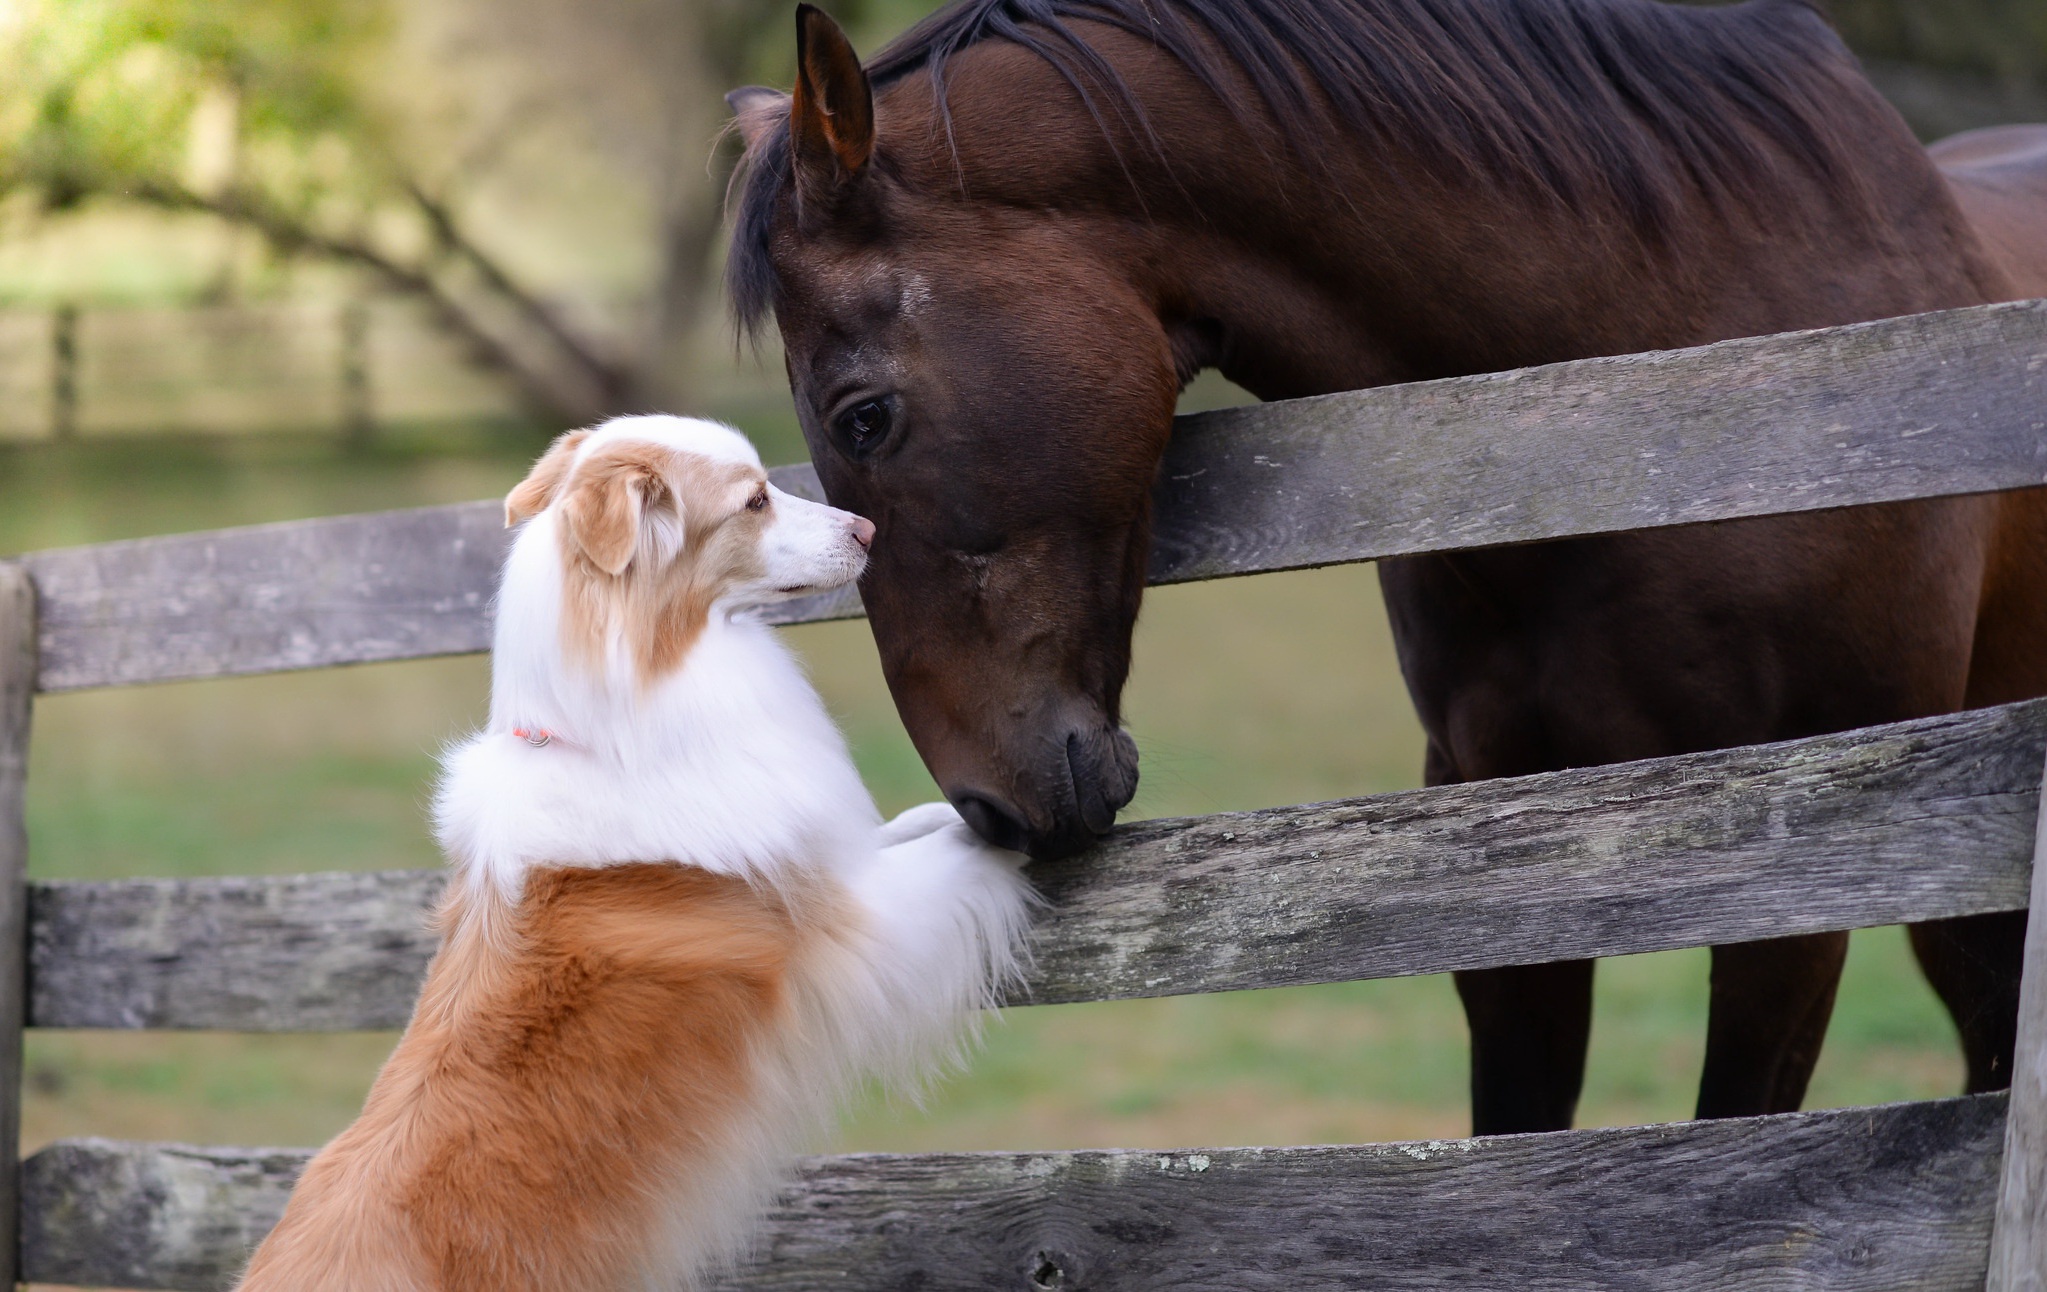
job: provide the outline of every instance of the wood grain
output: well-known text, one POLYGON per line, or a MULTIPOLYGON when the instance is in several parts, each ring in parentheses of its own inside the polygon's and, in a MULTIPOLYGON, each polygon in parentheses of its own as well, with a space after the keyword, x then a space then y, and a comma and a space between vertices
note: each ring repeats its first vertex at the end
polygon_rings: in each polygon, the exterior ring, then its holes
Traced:
POLYGON ((1221 410, 1186 419, 1177 427, 1161 477, 1151 576, 1164 582, 1919 497, 2033 486, 2047 482, 2047 302, 2034 301, 1920 315, 1842 327, 1221 410))
MULTIPOLYGON (((1180 420, 1160 479, 1151 581, 1173 582, 1441 550, 1934 495, 2036 486, 2047 480, 2047 302, 2019 302, 1712 345, 1223 410, 1180 420)), ((43 598, 41 687, 47 691, 482 651, 489 643, 489 605, 504 541, 496 502, 238 529, 32 554, 27 560, 43 598)), ((845 593, 780 608, 778 623, 858 615, 858 597, 845 593)), ((776 470, 782 488, 817 497, 814 473, 805 465, 776 470)))
POLYGON ((22 1167, 22 1262, 24 1279, 37 1283, 148 1289, 212 1289, 229 1287, 258 1243, 280 1219, 290 1189, 311 1154, 311 1150, 204 1148, 85 1139, 61 1141, 37 1152, 22 1167))
POLYGON ((336 1031, 403 1027, 436 942, 427 922, 444 880, 439 870, 209 878, 34 883, 30 890, 30 1025, 127 1029, 186 1028, 246 1031, 336 1031))
MULTIPOLYGON (((1801 741, 1297 807, 1121 826, 1104 846, 1072 861, 1032 871, 1051 905, 1039 928, 1037 969, 1019 1003, 1056 1003, 1358 979, 1665 949, 2019 908, 2026 904, 2047 726, 2046 700, 1801 741)), ((438 872, 35 884, 31 904, 31 1019, 33 1026, 252 1030, 386 1028, 402 1025, 431 947, 423 916, 440 887, 438 872)))
MULTIPOLYGON (((2036 845, 2028 925, 2021 982, 2020 1015, 2002 1172, 1986 1292, 2047 1292, 2047 915, 2047 850, 2047 818, 2042 819, 2036 845)), ((2043 773, 2043 794, 2047 794, 2047 773, 2043 773)))
MULTIPOLYGON (((757 1258, 721 1286, 734 1292, 1087 1289, 1091 1292, 1294 1292, 1369 1288, 1517 1292, 1612 1289, 1634 1292, 1893 1292, 1977 1292, 1983 1282, 2002 1131, 2002 1096, 1732 1121, 1355 1147, 810 1158, 769 1219, 757 1258)), ((305 1153, 67 1140, 25 1164, 26 1276, 42 1282, 181 1289, 223 1288, 280 1210, 305 1153)))
POLYGON ((37 674, 35 592, 26 571, 16 564, 0 563, 0 1286, 12 1287, 16 1281, 19 1198, 18 1160, 27 960, 25 943, 27 850, 25 797, 33 696, 37 674))
MULTIPOLYGON (((298 669, 485 651, 490 646, 491 606, 508 538, 501 502, 489 501, 265 525, 38 552, 24 557, 42 601, 40 690, 49 691, 298 669)), ((779 606, 770 619, 788 623, 850 617, 862 614, 857 593, 850 589, 779 606)), ((822 495, 808 464, 771 472, 779 487, 810 498, 822 495)))

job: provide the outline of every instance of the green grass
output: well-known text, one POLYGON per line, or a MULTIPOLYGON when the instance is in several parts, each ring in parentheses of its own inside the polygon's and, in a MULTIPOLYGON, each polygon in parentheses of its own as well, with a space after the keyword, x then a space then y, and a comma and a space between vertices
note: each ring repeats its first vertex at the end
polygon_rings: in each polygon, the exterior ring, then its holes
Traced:
MULTIPOLYGON (((421 814, 437 748, 483 713, 488 667, 472 658, 45 697, 38 704, 28 807, 36 876, 184 875, 437 865, 421 814)), ((966 1073, 941 1083, 920 1109, 873 1103, 848 1120, 840 1142, 856 1148, 1032 1148, 1350 1141, 1460 1133, 1466 1125, 1464 1028, 1448 979, 1437 977, 1203 997, 1010 1011, 966 1073)), ((1128 710, 1145 757, 1135 815, 1181 814, 1314 800, 1414 785, 1422 744, 1400 683, 1371 570, 1357 567, 1164 589, 1150 595, 1139 630, 1128 710)), ((317 438, 145 441, 0 448, 0 552, 236 523, 490 496, 511 485, 545 437, 528 429, 482 427, 395 435, 375 453, 351 458, 317 438)), ((30 1037, 26 1141, 87 1133, 245 1143, 318 1143, 352 1117, 391 1037, 37 1033, 30 1037)), ((1599 970, 1594 1046, 1581 1122, 1606 1125, 1687 1115, 1703 1043, 1706 953, 1695 951, 1608 961, 1599 970)), ((1827 1106, 1946 1094, 1960 1081, 1951 1030, 1915 971, 1898 930, 1859 933, 1811 1103, 1827 1106)), ((936 796, 896 719, 862 623, 790 630, 886 811, 936 796)), ((786 407, 757 381, 735 381, 728 412, 786 457, 795 451, 786 407)))

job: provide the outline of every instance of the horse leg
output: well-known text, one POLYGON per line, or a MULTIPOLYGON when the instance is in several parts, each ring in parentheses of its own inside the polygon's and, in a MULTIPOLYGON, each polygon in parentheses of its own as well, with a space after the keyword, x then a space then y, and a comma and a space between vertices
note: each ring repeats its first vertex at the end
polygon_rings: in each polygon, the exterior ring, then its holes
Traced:
MULTIPOLYGON (((1456 972, 1453 978, 1465 1011, 1470 1035, 1470 1080, 1474 1134, 1485 1135, 1569 1129, 1581 1090, 1591 1023, 1593 960, 1579 960, 1456 972)), ((1431 786, 1458 783, 1464 779, 1440 745, 1432 738, 1425 751, 1424 782, 1431 786)))
POLYGON ((1925 976, 1953 1018, 1961 1038, 1967 1069, 1965 1092, 1972 1094, 2009 1087, 2015 1048, 2026 912, 2010 911, 1954 918, 1909 926, 1910 940, 1925 976))
POLYGON ((1535 965, 1460 972, 1453 975, 1467 1017, 1471 1038, 1471 1090, 1474 1134, 1485 1135, 1568 1129, 1571 1125, 1582 1085, 1590 1031, 1594 960, 1576 960, 1535 965))
POLYGON ((1796 936, 1713 948, 1707 1045, 1696 1116, 1714 1118, 1794 1111, 1800 1106, 1824 1039, 1848 946, 1847 932, 1796 936))

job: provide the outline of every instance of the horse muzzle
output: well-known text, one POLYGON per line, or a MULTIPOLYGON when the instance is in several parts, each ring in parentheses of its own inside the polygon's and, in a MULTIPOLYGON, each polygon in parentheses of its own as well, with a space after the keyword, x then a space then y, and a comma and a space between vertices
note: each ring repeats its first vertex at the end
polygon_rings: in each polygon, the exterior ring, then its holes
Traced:
POLYGON ((945 793, 969 826, 993 845, 1027 853, 1038 862, 1062 859, 1086 849, 1111 830, 1117 814, 1133 797, 1138 781, 1138 751, 1132 738, 1118 727, 1071 728, 1058 743, 1045 742, 1058 752, 1041 767, 1016 778, 1022 792, 1010 798, 968 785, 947 785, 945 793))

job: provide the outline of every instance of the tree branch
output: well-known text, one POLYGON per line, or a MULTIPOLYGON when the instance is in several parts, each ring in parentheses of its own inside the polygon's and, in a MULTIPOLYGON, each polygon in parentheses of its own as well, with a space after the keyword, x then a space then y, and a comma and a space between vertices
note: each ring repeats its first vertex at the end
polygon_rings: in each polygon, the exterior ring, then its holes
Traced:
POLYGON ((495 260, 462 233, 447 206, 424 191, 415 180, 404 180, 405 190, 431 227, 438 242, 471 266, 489 288, 499 294, 524 318, 549 338, 584 374, 600 392, 607 411, 620 411, 632 386, 631 375, 621 365, 608 361, 572 330, 543 301, 519 287, 495 260))
MULTIPOLYGON (((539 414, 573 423, 594 421, 609 412, 610 388, 590 372, 598 391, 598 400, 580 397, 535 371, 455 300, 430 273, 397 260, 364 240, 315 230, 243 189, 208 195, 159 180, 138 180, 113 191, 166 210, 201 212, 254 229, 279 250, 288 253, 307 252, 367 269, 395 290, 426 300, 440 323, 465 340, 478 362, 511 378, 523 400, 539 414)), ((508 294, 516 299, 522 296, 514 287, 508 294)))

